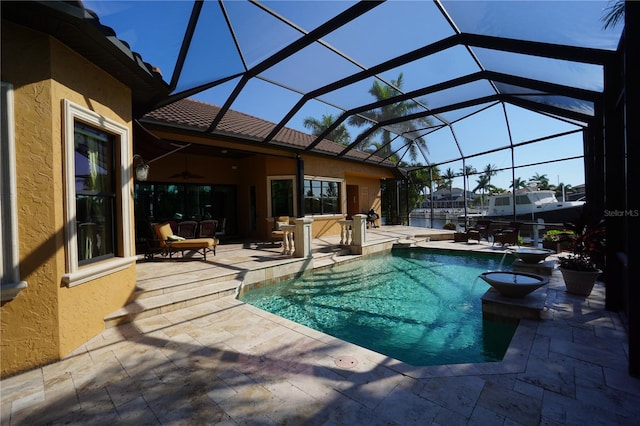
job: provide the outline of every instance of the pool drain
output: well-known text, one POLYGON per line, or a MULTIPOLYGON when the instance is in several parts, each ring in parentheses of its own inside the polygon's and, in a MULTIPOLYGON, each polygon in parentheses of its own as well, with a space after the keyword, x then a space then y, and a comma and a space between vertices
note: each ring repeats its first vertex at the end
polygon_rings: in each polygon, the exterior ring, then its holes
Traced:
POLYGON ((334 362, 335 362, 336 366, 347 369, 354 368, 358 365, 358 362, 356 358, 351 356, 340 356, 342 357, 337 357, 334 362))

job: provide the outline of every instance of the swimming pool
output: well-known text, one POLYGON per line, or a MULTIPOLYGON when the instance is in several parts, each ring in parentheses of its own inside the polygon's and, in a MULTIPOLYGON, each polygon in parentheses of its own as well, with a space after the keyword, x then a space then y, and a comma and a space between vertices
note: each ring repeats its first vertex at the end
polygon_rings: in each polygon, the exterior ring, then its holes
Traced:
POLYGON ((502 256, 474 254, 418 249, 394 249, 391 253, 369 256, 364 259, 314 271, 298 278, 252 289, 240 294, 239 300, 301 324, 416 366, 501 361, 518 324, 483 320, 480 298, 489 287, 485 282, 477 278, 480 273, 499 268, 502 256))

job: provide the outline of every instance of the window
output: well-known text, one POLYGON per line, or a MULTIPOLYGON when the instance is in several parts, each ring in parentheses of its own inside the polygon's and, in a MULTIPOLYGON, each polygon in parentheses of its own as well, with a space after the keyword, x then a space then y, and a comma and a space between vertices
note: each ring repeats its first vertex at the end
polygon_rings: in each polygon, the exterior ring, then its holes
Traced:
POLYGON ((67 285, 72 286, 127 268, 134 262, 132 243, 131 207, 131 165, 129 131, 128 127, 71 102, 65 100, 64 149, 66 195, 65 200, 66 222, 65 230, 66 242, 67 272, 62 279, 67 285))
POLYGON ((271 212, 272 217, 283 216, 287 216, 294 217, 294 182, 293 178, 274 178, 270 180, 271 212))
POLYGON ((496 197, 495 200, 495 206, 509 206, 510 204, 511 197, 507 196, 505 197, 496 197))
POLYGON ((305 214, 315 215, 332 214, 340 214, 340 182, 336 181, 316 180, 304 180, 304 198, 305 214))
POLYGON ((81 122, 74 122, 74 160, 76 204, 76 226, 78 230, 78 264, 82 265, 106 257, 111 257, 115 255, 115 239, 114 230, 117 226, 117 219, 115 213, 116 196, 114 190, 114 136, 101 130, 93 128, 81 122))

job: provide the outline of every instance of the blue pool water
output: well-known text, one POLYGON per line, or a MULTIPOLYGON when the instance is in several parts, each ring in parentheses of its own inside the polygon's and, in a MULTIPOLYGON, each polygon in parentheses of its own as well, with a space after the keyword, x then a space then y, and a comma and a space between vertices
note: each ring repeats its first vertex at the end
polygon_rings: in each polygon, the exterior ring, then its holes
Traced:
POLYGON ((501 360, 510 342, 517 324, 483 320, 480 298, 489 287, 485 282, 477 278, 480 273, 499 268, 502 257, 491 255, 474 255, 419 249, 396 249, 390 254, 371 256, 362 260, 322 269, 295 279, 253 289, 241 294, 240 300, 285 318, 416 366, 485 362, 501 360))

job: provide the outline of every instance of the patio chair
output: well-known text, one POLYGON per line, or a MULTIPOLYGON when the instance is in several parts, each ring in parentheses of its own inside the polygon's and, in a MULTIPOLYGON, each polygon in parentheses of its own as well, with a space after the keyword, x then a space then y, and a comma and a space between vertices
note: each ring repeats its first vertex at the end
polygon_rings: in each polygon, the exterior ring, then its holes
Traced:
POLYGON ((218 225, 218 221, 213 219, 201 220, 198 227, 198 238, 215 238, 216 236, 218 225))
POLYGON ((180 236, 187 239, 191 239, 196 238, 196 234, 198 223, 195 221, 184 221, 178 223, 178 229, 176 235, 180 236))
POLYGON ((493 234, 493 244, 499 243, 503 246, 508 245, 519 245, 518 241, 520 228, 522 224, 519 222, 510 222, 506 228, 498 230, 493 234))
POLYGON ((488 241, 489 240, 489 236, 491 224, 491 220, 478 220, 474 226, 467 229, 467 233, 470 235, 477 236, 478 241, 483 238, 488 241))
POLYGON ((207 251, 211 251, 216 255, 216 247, 219 242, 216 238, 204 238, 186 239, 182 237, 174 235, 168 222, 163 224, 154 224, 154 230, 163 253, 168 254, 171 259, 173 252, 180 251, 184 257, 184 250, 193 250, 203 254, 205 262, 206 260, 207 251))
POLYGON ((216 237, 220 237, 225 236, 226 230, 225 231, 226 225, 226 218, 221 218, 218 222, 218 226, 216 230, 215 235, 216 237))
POLYGON ((273 222, 273 226, 271 232, 271 242, 283 241, 284 237, 284 232, 281 228, 282 225, 289 225, 290 221, 289 216, 278 216, 273 222))

